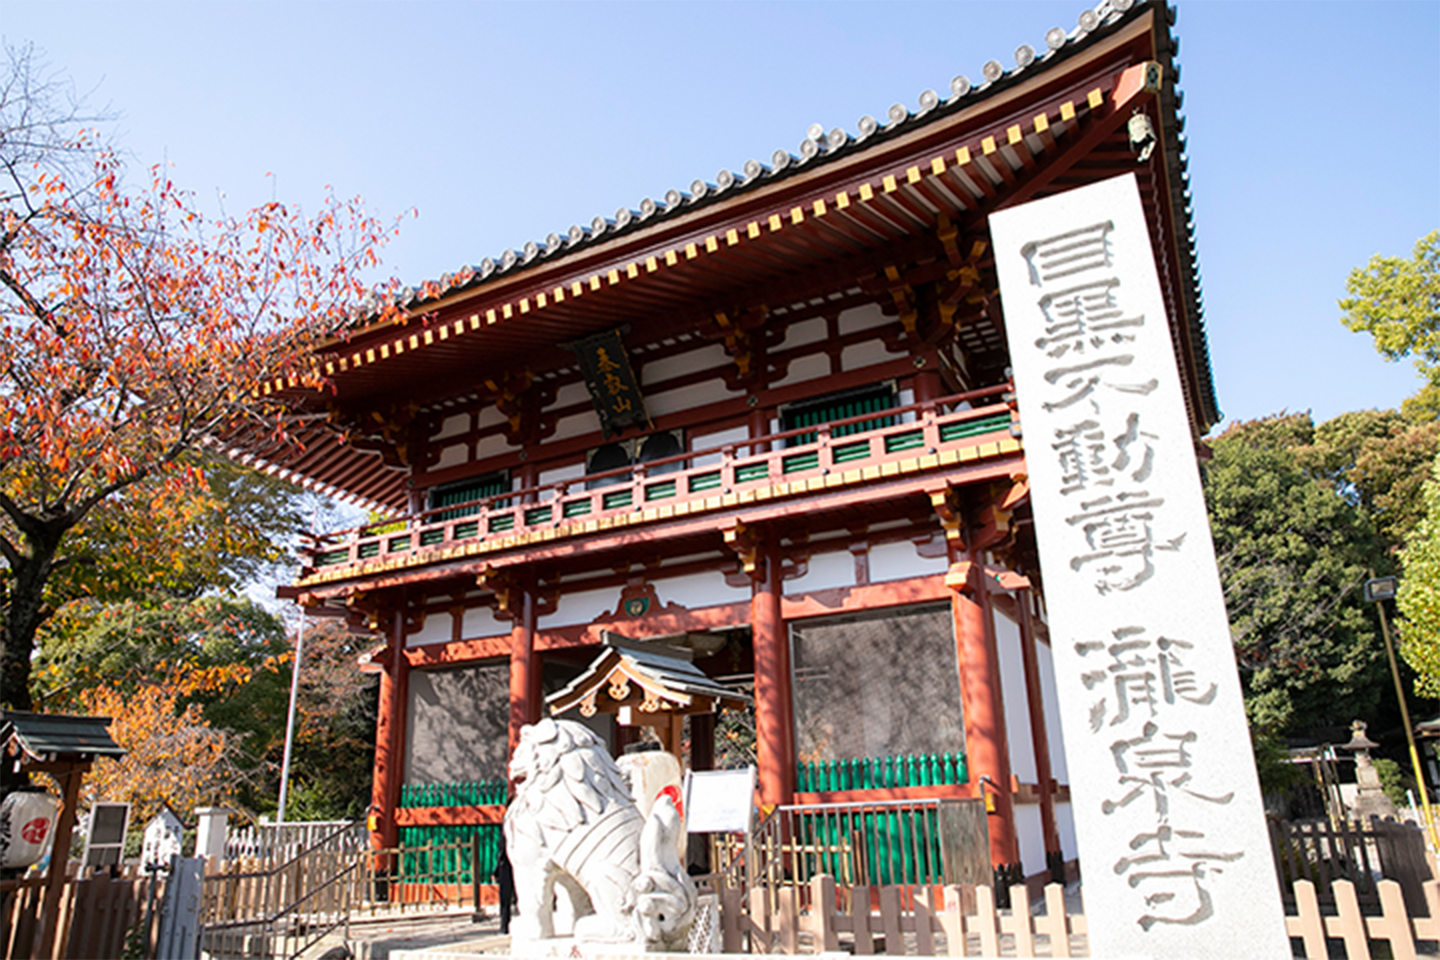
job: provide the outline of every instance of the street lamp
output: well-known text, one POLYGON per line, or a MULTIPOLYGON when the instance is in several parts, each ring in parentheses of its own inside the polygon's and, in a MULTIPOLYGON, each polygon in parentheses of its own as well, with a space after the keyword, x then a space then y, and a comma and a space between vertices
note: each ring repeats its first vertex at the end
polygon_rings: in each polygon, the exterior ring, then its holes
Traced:
POLYGON ((1437 835, 1428 797, 1428 792, 1416 745, 1408 708, 1385 612, 1385 601, 1395 599, 1398 588, 1398 578, 1391 576, 1369 579, 1364 585, 1365 600, 1375 603, 1379 614, 1390 669, 1401 711, 1411 762, 1419 791, 1426 825, 1429 832, 1433 848, 1440 849, 1440 840, 1437 835))

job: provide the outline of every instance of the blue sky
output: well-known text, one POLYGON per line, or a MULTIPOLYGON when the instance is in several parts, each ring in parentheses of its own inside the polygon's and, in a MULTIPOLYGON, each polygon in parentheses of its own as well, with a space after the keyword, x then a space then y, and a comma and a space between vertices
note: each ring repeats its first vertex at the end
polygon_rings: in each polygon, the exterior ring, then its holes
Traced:
MULTIPOLYGON (((179 183, 234 210, 273 198, 314 205, 327 184, 387 215, 419 209, 387 252, 387 269, 411 284, 652 197, 799 143, 811 122, 853 130, 862 114, 882 116, 894 101, 914 108, 922 89, 945 90, 956 73, 976 78, 990 58, 1008 65, 1022 42, 1041 48, 1047 28, 1073 26, 1084 5, 1070 2, 790 3, 35 3, 3 0, 0 23, 6 43, 34 42, 91 100, 116 112, 115 132, 139 165, 168 159, 179 183)), ((1309 408, 1320 420, 1352 408, 1394 406, 1419 384, 1409 367, 1380 361, 1367 338, 1343 330, 1336 305, 1348 271, 1378 252, 1407 256, 1417 238, 1440 227, 1440 3, 1180 2, 1176 26, 1207 323, 1221 407, 1232 420, 1309 408)))

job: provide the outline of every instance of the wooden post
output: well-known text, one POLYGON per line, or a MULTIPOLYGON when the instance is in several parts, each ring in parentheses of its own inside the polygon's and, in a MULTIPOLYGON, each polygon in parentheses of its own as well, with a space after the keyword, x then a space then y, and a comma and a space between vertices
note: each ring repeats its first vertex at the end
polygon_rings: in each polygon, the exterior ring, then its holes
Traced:
POLYGON ((713 713, 691 714, 691 745, 690 768, 696 771, 708 771, 714 769, 714 740, 717 715, 713 713))
POLYGON ((398 806, 403 778, 403 752, 406 702, 408 691, 408 662, 405 657, 404 613, 402 609, 393 614, 388 665, 381 677, 379 714, 377 728, 375 769, 372 781, 372 820, 370 841, 372 849, 384 849, 396 846, 398 841, 398 828, 395 822, 395 811, 398 806))
POLYGON ((518 578, 510 596, 510 608, 514 616, 510 641, 510 673, 509 677, 510 709, 508 734, 511 755, 518 744, 520 730, 523 725, 536 722, 539 718, 538 685, 538 672, 534 650, 535 614, 533 580, 528 576, 523 579, 518 578))
POLYGON ((59 929, 59 914, 60 900, 67 879, 70 848, 74 825, 78 810, 78 794, 84 774, 90 767, 90 762, 73 763, 60 778, 62 791, 63 805, 57 820, 41 915, 42 930, 37 957, 48 958, 54 954, 59 929))
POLYGON ((781 612, 781 581, 778 551, 772 539, 767 538, 763 548, 763 572, 755 582, 752 597, 753 653, 754 657, 757 766, 760 804, 778 805, 790 802, 793 794, 794 769, 793 730, 789 692, 790 682, 789 645, 781 612))
POLYGON ((1014 595, 1019 613, 1019 624, 1026 692, 1039 793, 1044 844, 1054 883, 1064 883, 1063 853, 1060 845, 1055 815, 1051 764, 1038 664, 1036 642, 1030 608, 1031 594, 1029 590, 1020 590, 1014 595), (1059 863, 1059 876, 1055 875, 1057 859, 1059 863))
POLYGON ((979 787, 985 777, 984 791, 994 799, 994 811, 988 816, 992 866, 1014 867, 1019 861, 1015 829, 1009 750, 997 653, 983 571, 983 555, 976 551, 969 554, 969 576, 952 597, 960 675, 965 745, 969 781, 979 787))

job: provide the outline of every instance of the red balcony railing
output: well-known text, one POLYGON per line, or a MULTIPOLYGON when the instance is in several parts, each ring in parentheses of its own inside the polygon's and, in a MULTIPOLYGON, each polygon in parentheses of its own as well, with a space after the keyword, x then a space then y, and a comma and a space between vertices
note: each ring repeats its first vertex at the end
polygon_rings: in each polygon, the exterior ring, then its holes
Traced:
POLYGON ((987 451, 986 445, 1020 436, 1011 384, 1003 385, 680 454, 635 465, 435 508, 415 515, 394 517, 349 530, 312 537, 302 551, 310 558, 301 579, 375 561, 423 562, 422 555, 488 539, 554 531, 586 532, 623 514, 657 510, 660 517, 770 498, 783 483, 785 495, 847 483, 884 479, 918 468, 935 468, 1019 449, 1014 443, 987 451))

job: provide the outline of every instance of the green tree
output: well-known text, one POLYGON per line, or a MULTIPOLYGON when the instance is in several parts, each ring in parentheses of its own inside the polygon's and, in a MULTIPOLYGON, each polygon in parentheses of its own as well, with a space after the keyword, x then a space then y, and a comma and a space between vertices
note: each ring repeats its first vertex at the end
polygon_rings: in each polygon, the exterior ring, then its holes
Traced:
POLYGON ((1351 331, 1371 333, 1379 352, 1391 361, 1410 356, 1416 368, 1434 385, 1440 386, 1440 231, 1434 231, 1416 241, 1411 259, 1373 255, 1366 266, 1352 271, 1345 286, 1350 297, 1338 301, 1343 314, 1342 321, 1351 331))
POLYGON ((1296 449, 1299 464, 1312 475, 1329 481, 1340 495, 1359 508, 1370 521, 1386 550, 1398 550, 1425 513, 1420 490, 1431 462, 1440 450, 1440 422, 1412 406, 1401 410, 1366 410, 1343 413, 1317 426, 1311 443, 1296 449))
POLYGON ((1402 657, 1417 673, 1416 688, 1423 696, 1440 697, 1440 457, 1437 457, 1423 488, 1424 515, 1400 556, 1403 572, 1396 604, 1402 619, 1399 624, 1402 657))
POLYGON ((1249 718, 1254 728, 1272 736, 1325 726, 1343 726, 1355 718, 1376 716, 1387 680, 1385 655, 1377 626, 1360 593, 1371 566, 1385 561, 1383 548, 1360 507, 1331 478, 1306 470, 1306 460, 1314 455, 1317 433, 1308 414, 1293 414, 1236 424, 1211 443, 1215 455, 1205 469, 1205 491, 1249 718))

